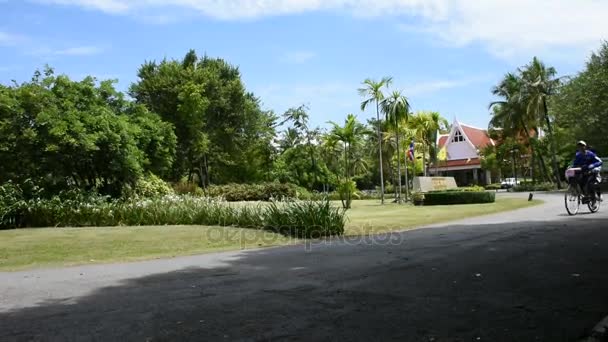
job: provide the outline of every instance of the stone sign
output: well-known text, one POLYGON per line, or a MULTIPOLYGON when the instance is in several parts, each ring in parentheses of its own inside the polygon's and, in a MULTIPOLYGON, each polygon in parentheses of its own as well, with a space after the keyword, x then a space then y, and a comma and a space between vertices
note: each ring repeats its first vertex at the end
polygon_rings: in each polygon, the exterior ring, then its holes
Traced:
POLYGON ((413 188, 415 192, 425 192, 443 190, 453 189, 457 188, 456 182, 454 177, 415 177, 413 181, 413 188))

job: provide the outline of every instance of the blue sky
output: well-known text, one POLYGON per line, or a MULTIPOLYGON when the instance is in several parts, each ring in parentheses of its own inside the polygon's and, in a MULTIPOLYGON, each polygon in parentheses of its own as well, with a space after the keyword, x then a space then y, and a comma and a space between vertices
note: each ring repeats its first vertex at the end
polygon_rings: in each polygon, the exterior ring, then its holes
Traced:
POLYGON ((145 61, 182 57, 191 47, 201 54, 224 58, 240 67, 246 87, 262 99, 265 108, 282 114, 289 107, 307 104, 314 124, 323 126, 328 120, 341 121, 349 113, 354 113, 362 120, 374 116, 372 112, 360 113, 357 90, 364 78, 394 77, 393 89, 403 90, 414 110, 435 110, 450 120, 455 119, 475 126, 486 127, 489 116, 487 106, 492 99, 490 89, 504 74, 528 62, 535 54, 563 75, 572 75, 582 68, 590 52, 599 47, 602 39, 608 39, 608 1, 588 0, 488 0, 484 1, 460 0, 186 0, 0 0, 0 82, 7 85, 11 80, 24 81, 30 78, 34 70, 48 63, 58 71, 78 79, 90 74, 102 79, 119 78, 118 88, 125 91, 136 78, 136 69, 145 61))

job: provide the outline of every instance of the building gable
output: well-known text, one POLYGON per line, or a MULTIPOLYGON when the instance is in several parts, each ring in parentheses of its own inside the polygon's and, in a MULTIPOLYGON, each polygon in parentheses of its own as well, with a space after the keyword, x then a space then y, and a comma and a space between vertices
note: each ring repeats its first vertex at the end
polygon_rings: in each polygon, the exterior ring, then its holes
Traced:
POLYGON ((448 160, 474 159, 479 157, 477 149, 470 140, 464 127, 457 121, 455 121, 449 134, 444 142, 448 158, 448 160))

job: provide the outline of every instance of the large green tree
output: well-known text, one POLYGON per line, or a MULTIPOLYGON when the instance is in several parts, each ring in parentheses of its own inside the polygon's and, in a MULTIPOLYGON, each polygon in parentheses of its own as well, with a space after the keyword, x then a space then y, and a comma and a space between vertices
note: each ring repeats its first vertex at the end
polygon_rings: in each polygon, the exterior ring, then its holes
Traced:
POLYGON ((0 87, 0 183, 10 180, 20 183, 30 180, 52 192, 71 187, 75 187, 118 196, 126 185, 132 185, 146 172, 153 172, 162 175, 171 165, 175 151, 176 140, 171 124, 166 123, 145 108, 126 101, 121 94, 114 89, 111 81, 97 82, 92 76, 76 83, 64 75, 55 75, 52 69, 46 68, 43 74, 37 71, 30 82, 0 87))
POLYGON ((145 62, 138 71, 139 80, 130 87, 130 94, 138 103, 146 105, 149 109, 159 114, 164 120, 173 124, 178 141, 178 149, 171 176, 175 181, 187 174, 191 180, 196 174, 201 185, 205 186, 212 182, 243 182, 264 179, 264 173, 258 170, 267 170, 269 166, 271 149, 270 145, 273 137, 276 117, 270 112, 261 110, 259 100, 252 94, 246 92, 238 69, 221 59, 206 57, 199 58, 194 51, 190 51, 182 60, 163 60, 159 62, 145 62))
POLYGON ((553 110, 556 116, 556 123, 558 127, 557 133, 560 149, 559 153, 563 156, 564 165, 572 160, 577 140, 584 140, 601 155, 606 156, 608 152, 608 139, 606 139, 606 131, 608 131, 608 42, 604 42, 597 52, 592 53, 586 64, 585 69, 561 87, 557 95, 552 98, 553 110))

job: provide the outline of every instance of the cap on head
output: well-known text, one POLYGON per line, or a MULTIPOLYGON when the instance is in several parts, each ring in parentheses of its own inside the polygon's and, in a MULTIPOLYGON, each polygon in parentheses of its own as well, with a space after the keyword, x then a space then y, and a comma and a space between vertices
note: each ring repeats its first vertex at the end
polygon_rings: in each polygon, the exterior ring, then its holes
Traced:
POLYGON ((587 146, 586 142, 581 140, 582 141, 578 141, 577 143, 577 146, 580 146, 587 147, 587 146))

